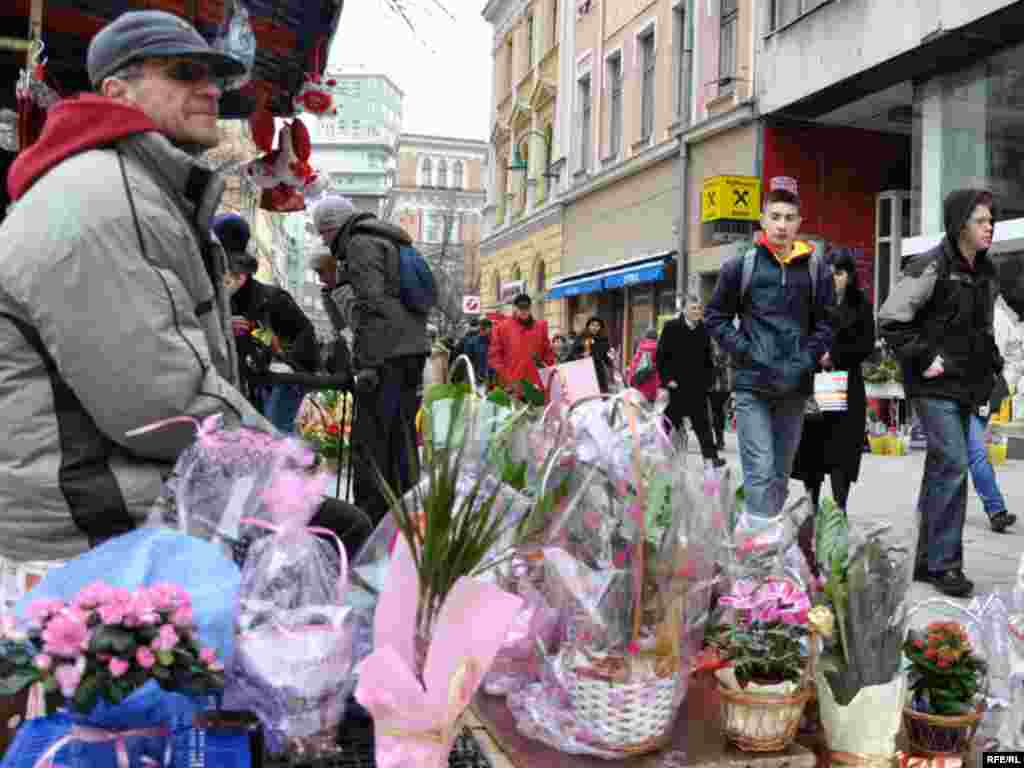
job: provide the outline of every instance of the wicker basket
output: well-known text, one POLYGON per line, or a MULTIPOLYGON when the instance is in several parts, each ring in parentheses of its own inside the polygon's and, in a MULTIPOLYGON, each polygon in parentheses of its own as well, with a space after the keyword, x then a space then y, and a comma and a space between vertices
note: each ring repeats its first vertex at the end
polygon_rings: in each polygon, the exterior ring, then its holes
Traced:
POLYGON ((577 718, 589 727, 594 746, 628 755, 637 755, 655 751, 667 744, 682 696, 677 695, 679 687, 687 682, 681 670, 668 677, 659 677, 652 671, 638 674, 635 670, 630 682, 621 682, 610 679, 592 670, 571 665, 567 673, 567 680, 573 709, 577 718))
POLYGON ((936 756, 962 754, 970 750, 974 737, 984 713, 984 708, 980 706, 974 713, 956 716, 944 716, 918 712, 908 706, 903 709, 904 729, 911 749, 914 753, 929 757, 936 756))
POLYGON ((725 737, 743 752, 775 752, 785 750, 794 740, 806 704, 811 697, 811 688, 806 685, 790 695, 763 693, 753 693, 742 690, 735 690, 719 685, 718 690, 721 700, 722 727, 725 737))

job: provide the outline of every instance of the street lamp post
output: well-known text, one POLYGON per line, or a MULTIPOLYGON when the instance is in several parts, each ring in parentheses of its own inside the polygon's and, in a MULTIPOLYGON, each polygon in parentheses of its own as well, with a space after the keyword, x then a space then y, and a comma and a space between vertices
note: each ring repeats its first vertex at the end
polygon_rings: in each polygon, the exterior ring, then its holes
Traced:
POLYGON ((547 158, 546 168, 541 174, 546 178, 553 178, 559 175, 551 171, 551 166, 550 162, 552 147, 552 143, 546 134, 536 130, 531 129, 521 135, 514 147, 514 154, 512 164, 508 166, 508 170, 520 172, 528 172, 528 163, 522 159, 520 151, 520 146, 525 139, 532 135, 538 136, 543 142, 546 150, 547 158))

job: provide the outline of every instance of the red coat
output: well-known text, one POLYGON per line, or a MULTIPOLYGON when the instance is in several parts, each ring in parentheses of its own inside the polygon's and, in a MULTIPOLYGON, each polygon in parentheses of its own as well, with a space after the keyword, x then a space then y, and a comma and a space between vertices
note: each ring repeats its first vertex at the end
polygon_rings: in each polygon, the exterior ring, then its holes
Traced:
POLYGON ((535 359, 540 361, 544 366, 555 365, 555 357, 549 336, 548 325, 546 321, 534 319, 531 324, 525 325, 512 316, 500 322, 493 331, 489 350, 489 364, 497 374, 500 384, 510 390, 523 379, 529 381, 537 387, 542 388, 541 381, 535 359))
POLYGON ((639 390, 651 402, 655 402, 657 395, 657 391, 660 385, 660 377, 657 371, 657 353, 658 341, 654 339, 642 339, 628 371, 627 378, 629 385, 639 390), (644 353, 649 354, 655 369, 653 374, 641 385, 634 384, 633 379, 640 365, 644 353))

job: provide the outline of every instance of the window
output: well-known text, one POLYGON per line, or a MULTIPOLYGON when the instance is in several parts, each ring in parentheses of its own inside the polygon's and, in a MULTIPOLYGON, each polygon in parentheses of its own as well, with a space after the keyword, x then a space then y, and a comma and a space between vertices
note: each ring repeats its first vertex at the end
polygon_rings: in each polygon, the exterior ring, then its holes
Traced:
POLYGON ((730 92, 734 86, 736 71, 736 49, 738 20, 738 0, 721 0, 719 63, 719 93, 730 92))
POLYGON ((440 243, 443 223, 441 215, 433 211, 424 212, 424 240, 428 243, 440 243))
POLYGON ((534 17, 531 13, 526 19, 527 49, 527 59, 528 69, 532 69, 534 64, 534 17))
POLYGON ((458 213, 450 212, 445 215, 445 218, 448 222, 448 229, 447 242, 450 244, 460 244, 460 223, 461 217, 458 213))
POLYGON ((322 135, 327 138, 336 138, 336 131, 337 127, 333 119, 328 118, 319 121, 322 135))
POLYGON ((538 262, 536 273, 536 283, 537 293, 540 298, 542 298, 546 290, 546 265, 543 259, 538 262))
POLYGON ((345 135, 347 132, 348 125, 347 121, 343 119, 339 119, 337 123, 338 127, 338 131, 341 135, 345 135))
POLYGON ((353 119, 351 126, 351 134, 353 138, 359 138, 361 135, 361 121, 353 119))
POLYGON ((623 104, 622 95, 623 84, 622 73, 622 57, 620 52, 608 59, 607 65, 608 71, 608 87, 610 92, 609 111, 609 135, 608 157, 617 157, 621 149, 622 137, 623 104))
POLYGON ((552 0, 551 9, 551 48, 555 47, 558 43, 558 24, 559 4, 558 0, 552 0))
POLYGON ((689 123, 689 92, 690 84, 688 31, 686 25, 685 4, 681 4, 673 9, 674 61, 675 93, 675 113, 678 119, 685 123, 689 123))
POLYGON ((514 77, 514 67, 513 46, 511 34, 505 49, 506 53, 505 57, 506 61, 506 93, 512 92, 514 77))
POLYGON ((772 6, 772 19, 773 29, 777 29, 785 26, 794 21, 802 15, 823 4, 827 0, 773 0, 772 6))
POLYGON ((589 74, 579 80, 578 87, 580 108, 579 115, 580 137, 579 135, 580 158, 579 168, 586 171, 589 167, 591 152, 591 79, 589 74))
POLYGON ((447 181, 447 165, 446 160, 443 158, 438 161, 437 186, 441 188, 445 188, 448 186, 447 181))
POLYGON ((499 271, 495 271, 494 276, 494 285, 495 303, 499 303, 501 300, 501 280, 499 271))
POLYGON ((463 164, 461 160, 455 160, 452 169, 452 187, 456 189, 461 189, 464 187, 463 168, 463 164))
POLYGON ((642 72, 641 111, 641 141, 648 141, 653 134, 654 124, 655 72, 655 37, 653 29, 644 34, 640 39, 642 72))
POLYGON ((424 157, 421 163, 420 170, 420 177, 419 182, 420 186, 432 186, 432 164, 429 157, 424 157))

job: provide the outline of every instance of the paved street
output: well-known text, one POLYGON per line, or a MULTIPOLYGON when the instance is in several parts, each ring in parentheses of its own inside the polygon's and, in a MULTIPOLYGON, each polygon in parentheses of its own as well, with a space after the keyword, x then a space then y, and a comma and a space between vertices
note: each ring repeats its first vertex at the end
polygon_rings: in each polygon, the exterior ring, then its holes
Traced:
MULTIPOLYGON (((849 514, 853 519, 863 521, 881 521, 907 525, 914 524, 916 517, 915 504, 924 462, 924 451, 916 451, 902 457, 864 455, 860 479, 851 492, 849 514)), ((973 486, 969 484, 968 514, 965 535, 965 573, 976 583, 975 594, 984 594, 999 586, 1007 587, 1015 583, 1018 564, 1024 545, 1024 521, 1020 521, 1005 534, 993 534, 973 486)), ((1011 513, 1024 517, 1024 461, 1008 461, 996 469, 1000 485, 1011 513)), ((739 458, 734 434, 726 434, 727 446, 724 456, 732 466, 739 467, 739 458)), ((914 583, 911 597, 915 600, 940 595, 930 585, 914 583)), ((791 494, 803 494, 803 485, 795 481, 791 487, 791 494)), ((696 450, 696 440, 691 434, 690 451, 696 450)), ((827 481, 822 493, 828 493, 827 481)))

